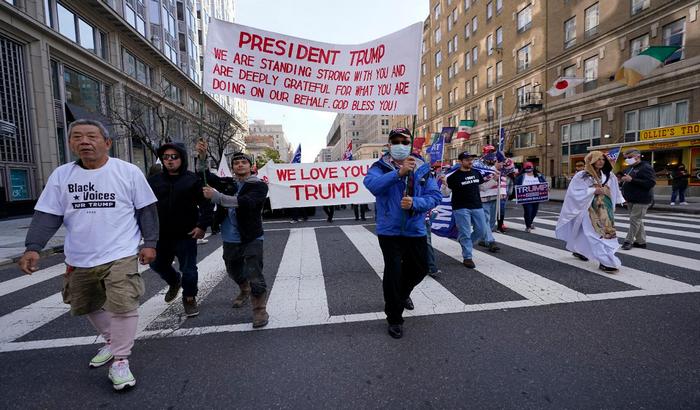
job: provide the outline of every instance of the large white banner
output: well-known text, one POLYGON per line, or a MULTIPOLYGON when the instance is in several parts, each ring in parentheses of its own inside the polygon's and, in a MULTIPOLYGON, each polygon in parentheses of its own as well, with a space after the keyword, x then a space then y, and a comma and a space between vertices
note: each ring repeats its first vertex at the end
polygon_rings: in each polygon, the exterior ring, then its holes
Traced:
POLYGON ((356 161, 323 162, 319 163, 288 163, 284 164, 269 162, 258 171, 258 177, 267 183, 269 188, 269 197, 272 209, 316 206, 371 203, 375 201, 374 196, 364 187, 363 180, 369 168, 376 160, 360 160, 356 161))
POLYGON ((207 92, 301 108, 356 114, 417 114, 420 55, 423 23, 417 23, 387 36, 359 45, 337 45, 312 41, 257 29, 212 18, 209 26, 204 55, 204 88, 207 92))

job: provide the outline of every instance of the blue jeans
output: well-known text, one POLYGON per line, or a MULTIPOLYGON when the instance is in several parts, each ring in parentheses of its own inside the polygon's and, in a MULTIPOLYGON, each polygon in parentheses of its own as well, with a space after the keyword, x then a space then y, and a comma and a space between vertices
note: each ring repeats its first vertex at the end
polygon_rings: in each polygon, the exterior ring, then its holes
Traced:
POLYGON ((483 208, 475 209, 464 209, 452 210, 459 233, 458 240, 461 246, 463 259, 472 259, 473 242, 477 241, 484 237, 486 231, 490 231, 487 227, 485 213, 483 208))
POLYGON ((531 228, 534 220, 538 211, 539 203, 531 203, 527 204, 523 204, 524 216, 526 228, 531 228))
POLYGON ((427 219, 425 223, 427 235, 427 255, 428 273, 437 273, 438 269, 435 262, 435 257, 434 250, 432 246, 431 237, 431 222, 427 219))
POLYGON ((682 187, 684 188, 674 188, 672 191, 671 202, 676 202, 676 198, 679 197, 680 202, 685 202, 685 194, 687 187, 682 187))
POLYGON ((197 240, 192 238, 186 238, 184 239, 166 239, 158 241, 156 247, 156 260, 150 264, 150 268, 159 274, 169 285, 174 286, 181 280, 184 297, 193 297, 197 295, 198 288, 197 251, 197 240), (171 264, 176 256, 182 274, 178 273, 171 264))
POLYGON ((497 200, 492 201, 484 202, 482 203, 486 226, 483 232, 483 235, 480 239, 485 241, 488 244, 496 241, 492 233, 496 225, 496 208, 497 200))

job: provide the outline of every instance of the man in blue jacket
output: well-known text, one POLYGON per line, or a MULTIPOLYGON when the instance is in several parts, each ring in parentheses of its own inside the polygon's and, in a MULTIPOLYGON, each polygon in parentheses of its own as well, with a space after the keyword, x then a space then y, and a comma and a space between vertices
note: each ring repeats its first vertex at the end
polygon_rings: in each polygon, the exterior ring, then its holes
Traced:
POLYGON ((389 135, 389 152, 371 166, 363 183, 376 198, 376 230, 384 261, 383 289, 389 334, 394 338, 401 338, 403 333, 403 311, 413 288, 421 282, 428 272, 427 259, 427 242, 424 215, 440 203, 441 197, 436 181, 431 175, 429 165, 416 155, 411 155, 411 132, 405 128, 399 128, 391 131, 389 135))

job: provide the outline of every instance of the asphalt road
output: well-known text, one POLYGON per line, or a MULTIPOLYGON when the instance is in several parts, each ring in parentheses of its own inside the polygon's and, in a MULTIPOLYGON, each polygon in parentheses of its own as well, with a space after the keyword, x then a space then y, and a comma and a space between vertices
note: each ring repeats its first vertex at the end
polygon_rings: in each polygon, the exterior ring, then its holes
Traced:
MULTIPOLYGON (((12 265, 0 268, 0 395, 3 408, 517 408, 644 408, 657 409, 700 408, 700 268, 691 262, 700 260, 700 217, 652 213, 647 220, 649 248, 620 254, 624 266, 616 276, 599 273, 597 265, 568 258, 560 242, 550 237, 559 205, 546 203, 541 209, 534 234, 527 234, 519 229, 521 209, 507 211, 509 234, 496 236, 503 249, 499 254, 476 253, 477 270, 462 268, 452 240, 436 239, 437 261, 443 272, 437 279, 427 279, 414 293, 415 315, 406 319, 404 339, 395 340, 386 335, 381 292, 381 259, 376 252, 373 220, 355 222, 348 211, 338 211, 333 225, 319 219, 295 224, 279 220, 266 222, 264 273, 270 287, 271 324, 262 331, 250 331, 250 309, 230 309, 235 287, 222 268, 218 235, 199 247, 200 287, 200 317, 184 320, 180 303, 161 304, 163 283, 151 270, 143 273, 147 286, 142 315, 151 319, 142 325, 130 362, 138 386, 124 393, 114 393, 105 368, 88 369, 87 363, 98 347, 86 319, 70 317, 54 296, 60 289, 60 254, 41 261, 45 279, 29 284, 12 265)), ((624 209, 617 220, 620 231, 626 231, 624 209)))

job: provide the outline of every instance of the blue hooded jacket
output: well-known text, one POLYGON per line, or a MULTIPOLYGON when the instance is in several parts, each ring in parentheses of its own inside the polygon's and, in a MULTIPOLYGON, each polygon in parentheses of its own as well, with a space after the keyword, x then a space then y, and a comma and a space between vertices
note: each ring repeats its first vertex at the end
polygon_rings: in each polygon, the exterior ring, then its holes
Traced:
POLYGON ((376 199, 376 231, 377 235, 419 237, 426 235, 426 231, 424 219, 426 212, 436 207, 443 200, 436 181, 430 174, 430 167, 418 155, 412 155, 417 161, 414 177, 413 205, 411 210, 403 210, 400 205, 406 186, 407 177, 400 177, 397 170, 390 164, 390 155, 386 154, 370 167, 363 183, 376 199))

